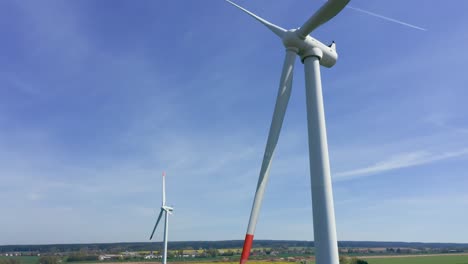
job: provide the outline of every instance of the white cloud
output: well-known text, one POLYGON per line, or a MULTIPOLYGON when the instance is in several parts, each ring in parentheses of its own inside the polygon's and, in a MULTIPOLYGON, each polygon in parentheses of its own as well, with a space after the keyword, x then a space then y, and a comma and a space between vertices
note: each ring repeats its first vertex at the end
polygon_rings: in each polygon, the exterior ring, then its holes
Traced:
POLYGON ((418 151, 406 153, 402 153, 391 157, 385 160, 378 162, 373 165, 367 167, 336 173, 336 180, 345 180, 354 178, 367 176, 377 174, 388 171, 397 169, 410 167, 427 164, 443 160, 464 156, 468 154, 468 148, 466 148, 461 150, 449 152, 439 153, 441 154, 432 153, 425 151, 418 151))

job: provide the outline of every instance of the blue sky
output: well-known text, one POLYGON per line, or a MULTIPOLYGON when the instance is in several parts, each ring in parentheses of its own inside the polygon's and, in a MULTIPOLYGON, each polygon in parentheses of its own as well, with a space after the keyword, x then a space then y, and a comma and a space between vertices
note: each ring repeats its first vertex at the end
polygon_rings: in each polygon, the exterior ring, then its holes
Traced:
MULTIPOLYGON (((0 244, 147 241, 161 202, 161 171, 167 171, 168 202, 175 207, 169 234, 171 240, 214 240, 243 239, 245 233, 273 108, 284 54, 281 42, 263 26, 223 1, 90 1, 8 1, 0 1, 0 195, 2 209, 0 220, 0 244)), ((468 18, 465 13, 468 3, 462 0, 419 2, 353 0, 351 5, 428 29, 422 31, 348 9, 312 34, 326 44, 335 39, 340 57, 335 67, 322 70, 323 84, 339 240, 467 242, 468 196, 468 147, 467 64, 468 18)), ((305 108, 303 67, 297 59, 291 99, 271 171, 271 175, 256 232, 256 239, 313 240, 305 108)), ((285 28, 297 28, 321 5, 321 1, 239 1, 240 5, 285 28)))

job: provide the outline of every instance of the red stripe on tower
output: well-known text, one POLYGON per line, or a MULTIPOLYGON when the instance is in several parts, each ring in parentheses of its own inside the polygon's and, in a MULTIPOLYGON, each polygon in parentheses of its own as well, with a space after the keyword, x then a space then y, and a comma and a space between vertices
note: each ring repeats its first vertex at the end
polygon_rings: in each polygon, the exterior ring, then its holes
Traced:
POLYGON ((247 261, 250 255, 250 253, 252 246, 254 235, 248 234, 246 234, 242 253, 241 257, 240 264, 245 264, 247 261))

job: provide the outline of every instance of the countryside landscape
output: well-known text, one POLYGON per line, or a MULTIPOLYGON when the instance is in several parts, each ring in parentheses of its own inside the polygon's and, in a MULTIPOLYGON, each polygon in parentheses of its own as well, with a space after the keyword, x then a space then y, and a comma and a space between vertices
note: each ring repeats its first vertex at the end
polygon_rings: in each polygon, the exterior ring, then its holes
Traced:
MULTIPOLYGON (((162 243, 109 243, 107 244, 78 244, 46 245, 0 246, 0 264, 19 264, 96 263, 159 263, 161 259, 162 243)), ((463 264, 468 263, 468 244, 442 243, 414 243, 392 242, 360 242, 344 241, 339 243, 340 263, 357 263, 361 260, 371 264, 430 263, 463 264)), ((170 242, 169 246, 168 261, 172 263, 183 263, 188 262, 192 263, 229 264, 238 263, 242 248, 242 241, 189 241, 185 242, 170 242)), ((310 264, 315 263, 313 243, 304 241, 282 241, 260 240, 255 242, 250 257, 250 263, 257 264, 283 264, 290 263, 310 264)))

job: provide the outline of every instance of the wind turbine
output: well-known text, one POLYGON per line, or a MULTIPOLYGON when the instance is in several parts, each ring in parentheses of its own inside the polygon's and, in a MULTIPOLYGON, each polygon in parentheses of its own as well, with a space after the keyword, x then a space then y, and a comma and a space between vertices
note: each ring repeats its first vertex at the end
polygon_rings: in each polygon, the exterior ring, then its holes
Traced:
POLYGON ((165 176, 166 176, 165 172, 163 172, 162 177, 162 204, 160 212, 155 225, 151 234, 150 239, 151 240, 154 234, 159 222, 160 221, 163 214, 164 214, 165 218, 164 233, 164 247, 162 263, 166 264, 167 260, 167 252, 168 232, 169 219, 168 215, 173 213, 173 208, 168 206, 166 206, 165 187, 165 176))
POLYGON ((309 153, 313 214, 314 241, 316 252, 316 260, 318 264, 338 264, 339 262, 334 209, 327 140, 320 71, 320 65, 330 68, 336 63, 338 57, 335 42, 328 46, 309 36, 311 32, 334 17, 348 4, 350 0, 329 0, 298 29, 286 30, 258 16, 233 2, 225 0, 251 16, 264 25, 280 38, 286 49, 286 54, 284 62, 274 111, 253 204, 240 262, 244 264, 248 259, 253 241, 254 233, 269 174, 272 159, 279 136, 291 92, 295 59, 298 54, 303 62, 305 73, 306 101, 308 129, 309 153))

